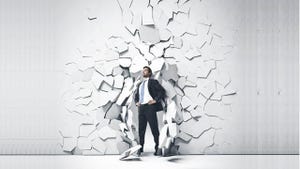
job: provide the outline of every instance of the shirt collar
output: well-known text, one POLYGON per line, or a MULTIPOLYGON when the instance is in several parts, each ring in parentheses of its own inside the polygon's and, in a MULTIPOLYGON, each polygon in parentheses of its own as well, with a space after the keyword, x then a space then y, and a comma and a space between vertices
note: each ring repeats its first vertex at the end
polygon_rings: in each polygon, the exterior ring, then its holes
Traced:
POLYGON ((149 77, 145 78, 143 78, 143 81, 145 81, 149 80, 149 77))

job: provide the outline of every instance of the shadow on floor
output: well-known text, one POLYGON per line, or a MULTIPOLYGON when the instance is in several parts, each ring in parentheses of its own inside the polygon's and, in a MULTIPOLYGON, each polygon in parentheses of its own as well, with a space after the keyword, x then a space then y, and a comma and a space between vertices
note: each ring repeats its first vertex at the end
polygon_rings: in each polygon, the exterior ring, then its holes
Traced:
POLYGON ((176 156, 172 157, 168 157, 167 161, 176 163, 182 161, 183 159, 183 158, 176 156))
MULTIPOLYGON (((166 161, 174 163, 177 163, 183 160, 184 160, 183 157, 178 156, 174 155, 175 156, 164 156, 166 157, 162 156, 156 156, 159 158, 165 158, 166 160, 166 161)), ((150 157, 155 155, 153 153, 155 152, 143 152, 141 156, 142 157, 150 157)))
POLYGON ((155 152, 143 152, 142 155, 142 157, 154 156, 153 153, 155 152))
POLYGON ((141 158, 137 157, 135 158, 130 158, 124 159, 121 161, 142 161, 141 158))

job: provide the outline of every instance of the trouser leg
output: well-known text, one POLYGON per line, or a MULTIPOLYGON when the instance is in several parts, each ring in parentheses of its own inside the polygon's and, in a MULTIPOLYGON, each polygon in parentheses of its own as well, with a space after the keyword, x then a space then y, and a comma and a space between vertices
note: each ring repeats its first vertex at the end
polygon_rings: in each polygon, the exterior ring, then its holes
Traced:
POLYGON ((140 145, 143 147, 141 148, 143 151, 144 144, 145 130, 146 132, 147 121, 144 110, 143 108, 139 107, 138 117, 139 121, 139 139, 140 145))
POLYGON ((154 137, 155 146, 155 150, 159 149, 158 148, 159 142, 159 131, 158 127, 157 116, 156 112, 155 107, 154 105, 150 105, 146 108, 148 108, 148 111, 146 115, 147 116, 147 120, 149 123, 153 137, 154 137))

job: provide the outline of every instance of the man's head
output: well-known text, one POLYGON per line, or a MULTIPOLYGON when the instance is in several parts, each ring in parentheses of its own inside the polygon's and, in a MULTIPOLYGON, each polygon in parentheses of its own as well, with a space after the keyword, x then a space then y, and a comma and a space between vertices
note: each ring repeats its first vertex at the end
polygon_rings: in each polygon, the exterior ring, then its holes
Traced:
POLYGON ((143 69, 142 74, 143 72, 143 77, 151 77, 152 73, 152 71, 150 67, 146 66, 144 66, 143 69))

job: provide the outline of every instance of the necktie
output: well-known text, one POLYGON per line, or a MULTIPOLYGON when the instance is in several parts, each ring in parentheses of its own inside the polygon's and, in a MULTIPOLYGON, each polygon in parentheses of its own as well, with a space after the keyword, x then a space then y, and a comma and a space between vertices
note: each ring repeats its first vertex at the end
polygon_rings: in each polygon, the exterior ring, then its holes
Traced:
POLYGON ((144 93, 145 79, 142 83, 140 95, 140 103, 143 103, 144 99, 144 93))

